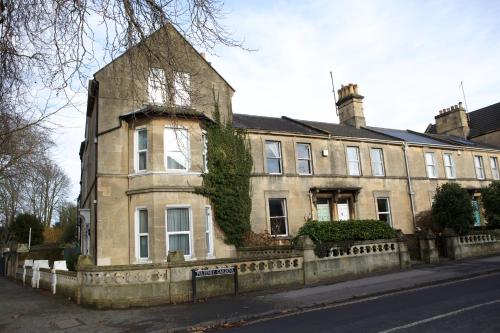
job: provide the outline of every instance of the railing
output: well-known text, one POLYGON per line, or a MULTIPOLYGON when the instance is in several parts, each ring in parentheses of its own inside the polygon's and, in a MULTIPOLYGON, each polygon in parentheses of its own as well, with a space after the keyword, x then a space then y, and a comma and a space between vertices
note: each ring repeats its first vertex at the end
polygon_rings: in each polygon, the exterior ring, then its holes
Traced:
POLYGON ((391 253, 398 252, 398 245, 396 241, 391 241, 389 242, 373 243, 369 243, 355 244, 346 248, 341 246, 333 246, 326 252, 324 257, 319 259, 330 259, 346 257, 351 257, 371 255, 379 254, 384 253, 391 253))

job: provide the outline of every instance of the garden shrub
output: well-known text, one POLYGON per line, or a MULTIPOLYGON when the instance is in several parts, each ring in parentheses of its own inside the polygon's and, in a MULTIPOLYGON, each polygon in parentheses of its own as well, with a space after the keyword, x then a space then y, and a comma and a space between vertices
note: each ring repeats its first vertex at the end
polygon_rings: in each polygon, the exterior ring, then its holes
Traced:
POLYGON ((386 239, 396 238, 395 230, 384 221, 376 220, 348 220, 346 221, 334 221, 328 222, 308 221, 298 231, 297 236, 308 235, 315 243, 328 242, 357 241, 365 240, 386 239))
POLYGON ((443 229, 448 228, 452 229, 460 235, 466 234, 473 226, 474 222, 473 217, 473 210, 470 197, 466 189, 462 188, 458 183, 446 183, 437 187, 437 191, 434 197, 434 201, 432 207, 432 221, 437 225, 443 229))
POLYGON ((79 246, 76 246, 76 247, 64 249, 64 259, 66 260, 66 264, 69 271, 75 271, 78 259, 78 258, 81 253, 79 246))
POLYGON ((485 211, 485 216, 489 226, 496 228, 500 227, 500 181, 493 181, 489 186, 482 189, 481 191, 483 207, 485 211))
POLYGON ((396 231, 384 221, 376 220, 348 220, 346 221, 308 221, 300 228, 293 242, 296 243, 299 236, 306 235, 310 237, 315 243, 315 254, 320 258, 325 257, 333 246, 339 247, 345 251, 351 247, 353 242, 357 241, 396 238, 396 231))

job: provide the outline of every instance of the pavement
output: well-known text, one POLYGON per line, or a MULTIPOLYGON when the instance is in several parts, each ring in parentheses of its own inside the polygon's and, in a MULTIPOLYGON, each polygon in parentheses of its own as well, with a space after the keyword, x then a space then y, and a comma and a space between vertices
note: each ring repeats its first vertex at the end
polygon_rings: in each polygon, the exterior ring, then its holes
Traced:
POLYGON ((500 272, 500 256, 446 262, 434 265, 422 264, 415 264, 412 269, 382 274, 333 284, 304 287, 299 289, 245 294, 215 298, 195 303, 115 310, 100 310, 79 306, 72 302, 39 289, 24 288, 19 284, 0 276, 0 332, 90 332, 170 332, 203 331, 210 327, 229 327, 236 324, 264 318, 269 318, 287 313, 297 313, 309 309, 370 297, 477 276, 500 272))

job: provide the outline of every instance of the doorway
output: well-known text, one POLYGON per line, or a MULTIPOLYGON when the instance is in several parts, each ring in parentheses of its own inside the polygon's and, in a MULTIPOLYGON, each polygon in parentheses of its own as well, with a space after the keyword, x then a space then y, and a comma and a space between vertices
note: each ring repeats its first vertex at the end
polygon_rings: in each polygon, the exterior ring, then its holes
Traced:
POLYGON ((332 220, 331 215, 331 200, 328 198, 319 198, 318 197, 316 207, 317 205, 317 211, 318 221, 330 221, 332 220))

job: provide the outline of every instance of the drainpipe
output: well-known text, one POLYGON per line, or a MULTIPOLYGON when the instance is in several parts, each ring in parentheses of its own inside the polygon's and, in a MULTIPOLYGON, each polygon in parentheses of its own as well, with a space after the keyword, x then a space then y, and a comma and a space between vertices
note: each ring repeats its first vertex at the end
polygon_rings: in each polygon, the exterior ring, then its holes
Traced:
POLYGON ((407 178, 408 187, 408 191, 410 202, 412 217, 412 221, 415 232, 417 230, 416 223, 416 218, 414 200, 414 196, 415 194, 413 190, 412 182, 410 172, 408 154, 408 146, 406 142, 403 145, 403 149, 404 153, 405 163, 407 178))

